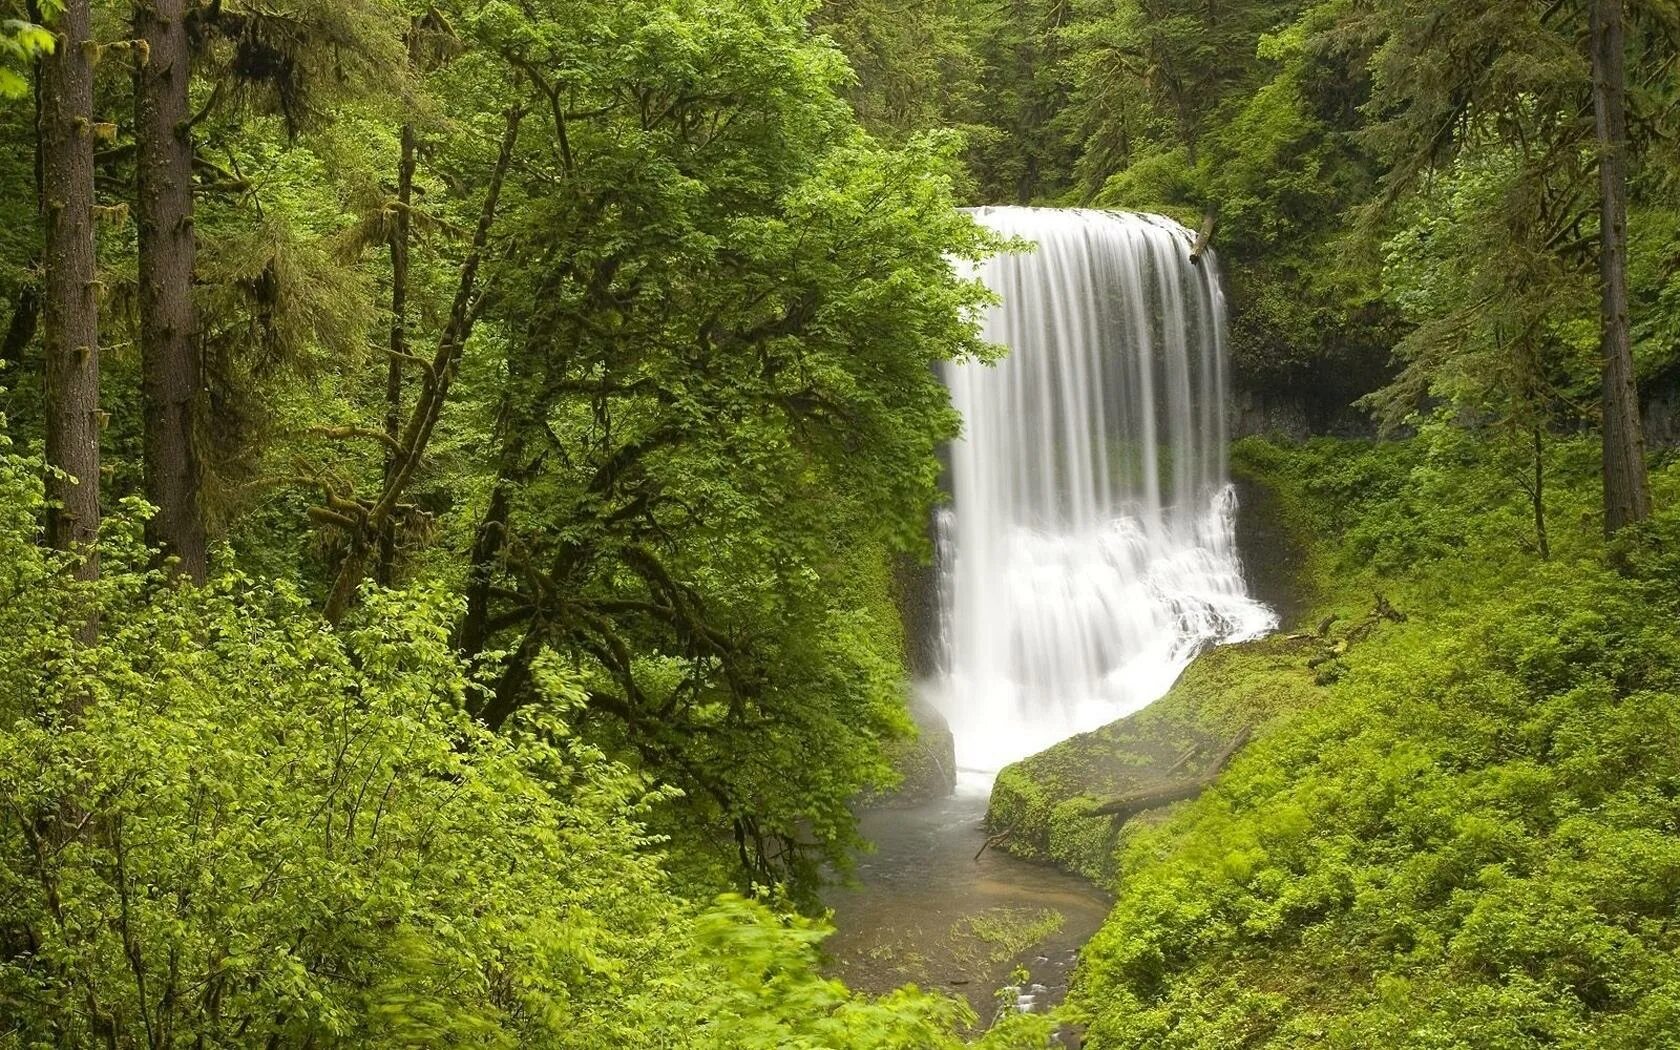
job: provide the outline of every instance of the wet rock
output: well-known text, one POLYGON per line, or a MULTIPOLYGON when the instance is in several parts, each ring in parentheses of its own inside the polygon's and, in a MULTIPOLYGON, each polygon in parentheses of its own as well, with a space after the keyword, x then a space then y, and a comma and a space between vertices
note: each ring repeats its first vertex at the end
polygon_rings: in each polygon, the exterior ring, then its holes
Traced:
POLYGON ((1233 483, 1237 496, 1234 535, 1245 582, 1250 594, 1276 611, 1282 624, 1287 628, 1297 625, 1311 603, 1307 569, 1308 552, 1304 541, 1289 527, 1275 490, 1244 470, 1240 459, 1234 464, 1233 483))
POLYGON ((917 727, 916 738, 898 742, 890 747, 890 758, 903 779, 897 791, 866 799, 865 804, 873 806, 909 806, 951 796, 956 786, 956 765, 953 735, 945 719, 935 708, 918 698, 911 703, 910 714, 917 727))

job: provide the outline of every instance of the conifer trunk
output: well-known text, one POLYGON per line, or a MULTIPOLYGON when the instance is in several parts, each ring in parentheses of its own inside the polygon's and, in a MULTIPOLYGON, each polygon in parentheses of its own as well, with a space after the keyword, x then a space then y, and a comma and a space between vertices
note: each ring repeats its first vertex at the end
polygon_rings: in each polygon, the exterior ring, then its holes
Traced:
POLYGON ((159 509, 151 524, 151 539, 177 560, 177 571, 199 583, 207 573, 206 535, 200 503, 201 475, 195 440, 200 366, 191 293, 196 250, 193 222, 192 149, 189 134, 188 92, 190 67, 184 0, 137 0, 133 13, 135 36, 146 44, 136 61, 135 88, 139 308, 144 428, 144 467, 147 498, 159 509))
POLYGON ((46 454, 48 466, 64 473, 48 475, 48 542, 56 548, 83 554, 75 573, 81 579, 97 579, 99 568, 95 543, 100 517, 100 422, 97 296, 93 225, 93 44, 89 0, 67 0, 54 25, 57 39, 53 53, 41 59, 40 130, 44 243, 43 313, 46 374, 46 454))
POLYGON ((1600 255, 1602 306, 1603 490, 1606 533, 1613 534, 1625 525, 1648 518, 1651 510, 1643 437, 1631 352, 1627 282, 1627 180, 1623 0, 1593 0, 1591 20, 1593 87, 1599 160, 1601 240, 1600 255))
MULTIPOLYGON (((392 276, 390 349, 387 372, 384 432, 394 446, 400 437, 403 408, 403 362, 409 355, 407 335, 407 305, 413 179, 416 165, 414 124, 406 121, 401 128, 396 210, 390 236, 392 276)), ((395 557, 395 521, 387 520, 381 525, 376 578, 380 584, 388 586, 392 581, 395 557)), ((386 450, 383 478, 386 486, 393 482, 401 465, 395 447, 386 450)))
POLYGON ((1543 428, 1537 425, 1533 429, 1533 473, 1531 503, 1536 533, 1537 552, 1540 560, 1549 560, 1550 556, 1549 540, 1545 512, 1545 481, 1543 428))

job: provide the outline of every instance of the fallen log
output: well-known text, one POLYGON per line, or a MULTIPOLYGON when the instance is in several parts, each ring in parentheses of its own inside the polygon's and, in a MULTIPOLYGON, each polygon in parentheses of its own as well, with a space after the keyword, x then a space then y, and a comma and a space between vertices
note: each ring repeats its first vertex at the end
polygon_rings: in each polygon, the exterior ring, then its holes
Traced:
POLYGON ((1195 264, 1199 264, 1203 255, 1208 248, 1217 226, 1218 218, 1218 210, 1216 205, 1209 205, 1205 210, 1200 228, 1195 237, 1189 256, 1190 261, 1195 264))
POLYGON ((1085 816, 1112 816, 1122 821, 1142 811, 1196 797, 1218 776, 1250 738, 1253 727, 1244 727, 1214 759, 1210 767, 1198 776, 1179 781, 1161 783, 1137 790, 1102 803, 1086 811, 1085 816))
POLYGON ((1012 836, 1014 828, 1007 828, 1002 831, 987 838, 982 844, 974 856, 973 860, 977 863, 987 849, 1000 844, 1012 836))

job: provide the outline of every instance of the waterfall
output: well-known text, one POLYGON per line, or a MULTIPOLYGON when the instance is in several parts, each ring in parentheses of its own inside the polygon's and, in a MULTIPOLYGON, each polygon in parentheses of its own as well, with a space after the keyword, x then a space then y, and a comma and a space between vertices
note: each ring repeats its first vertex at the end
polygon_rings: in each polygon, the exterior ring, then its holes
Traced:
POLYGON ((952 503, 938 522, 946 672, 929 687, 955 733, 960 766, 987 771, 1134 711, 1163 695, 1200 647, 1265 633, 1276 618, 1246 594, 1233 541, 1234 498, 1226 463, 1224 306, 1213 259, 1191 260, 1191 232, 1164 217, 1095 211, 1002 207, 977 209, 974 218, 1001 233, 1037 243, 1036 252, 1002 254, 979 265, 978 276, 1002 300, 983 317, 984 335, 1010 352, 996 364, 949 365, 944 378, 964 421, 964 433, 951 450, 952 503))

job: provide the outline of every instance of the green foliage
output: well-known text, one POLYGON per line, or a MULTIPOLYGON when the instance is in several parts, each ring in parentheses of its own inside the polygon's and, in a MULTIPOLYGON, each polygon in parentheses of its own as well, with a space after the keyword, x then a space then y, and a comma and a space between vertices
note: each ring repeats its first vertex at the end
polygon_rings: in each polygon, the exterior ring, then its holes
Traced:
POLYGON ((1032 203, 1053 200, 1067 191, 1079 154, 1077 137, 1069 133, 1067 110, 1072 85, 1066 64, 1075 56, 1064 47, 1061 34, 1069 22, 1070 6, 1059 0, 945 0, 907 5, 870 0, 824 0, 813 21, 845 54, 857 78, 845 93, 871 133, 892 141, 942 128, 963 133, 967 177, 961 183, 972 203, 1032 203))
POLYGON ((815 27, 830 37, 851 62, 854 79, 845 92, 864 126, 877 135, 891 140, 942 127, 963 127, 984 113, 986 99, 981 80, 986 67, 978 51, 980 40, 997 16, 986 0, 939 0, 909 8, 884 0, 834 0, 819 5, 813 15, 815 27))
POLYGON ((1032 946, 1043 942, 1062 928, 1066 918, 1053 908, 1041 908, 998 906, 969 916, 960 921, 952 932, 953 937, 970 938, 983 944, 985 956, 981 963, 1005 962, 1032 946))
MULTIPOLYGON (((1519 536, 1525 508, 1497 456, 1451 427, 1402 445, 1354 446, 1323 442, 1295 452, 1249 443, 1244 452, 1289 493, 1297 522, 1318 537, 1328 611, 1348 612, 1378 585, 1410 616, 1342 649, 1322 701, 1284 720, 1244 751, 1216 787, 1157 827, 1141 829, 1122 849, 1120 900, 1105 929, 1089 947, 1074 1001, 1094 1047, 1369 1046, 1373 1041, 1427 1047, 1671 1046, 1680 979, 1673 793, 1680 685, 1672 512, 1623 542, 1622 573, 1607 565, 1593 514, 1596 462, 1583 441, 1554 450, 1554 558, 1540 563, 1519 536)), ((1666 494, 1680 482, 1671 470, 1655 479, 1666 494)))
MULTIPOLYGON (((0 20, 0 99, 11 100, 20 99, 28 94, 30 84, 26 74, 31 63, 39 56, 52 53, 56 39, 49 28, 30 20, 15 18, 0 20)), ((57 9, 53 3, 42 4, 43 12, 50 15, 57 9)))
POLYGON ((699 911, 678 896, 643 820, 667 794, 578 736, 570 726, 584 697, 559 661, 543 661, 538 675, 550 705, 509 734, 492 734, 466 715, 466 699, 478 688, 448 644, 447 601, 432 593, 375 594, 347 633, 328 631, 292 587, 227 575, 205 590, 178 587, 134 565, 145 557, 132 516, 110 523, 103 579, 92 588, 73 585, 34 537, 42 490, 32 463, 9 455, 0 461, 0 561, 6 568, 0 627, 11 641, 0 656, 0 945, 0 1045, 153 1045, 162 1037, 227 1045, 611 1047, 637 1041, 668 1047, 956 1047, 953 1029, 970 1018, 960 1001, 904 990, 876 1001, 855 997, 817 970, 818 927, 736 898, 699 911), (80 645, 64 626, 93 611, 103 626, 97 645, 80 645))

